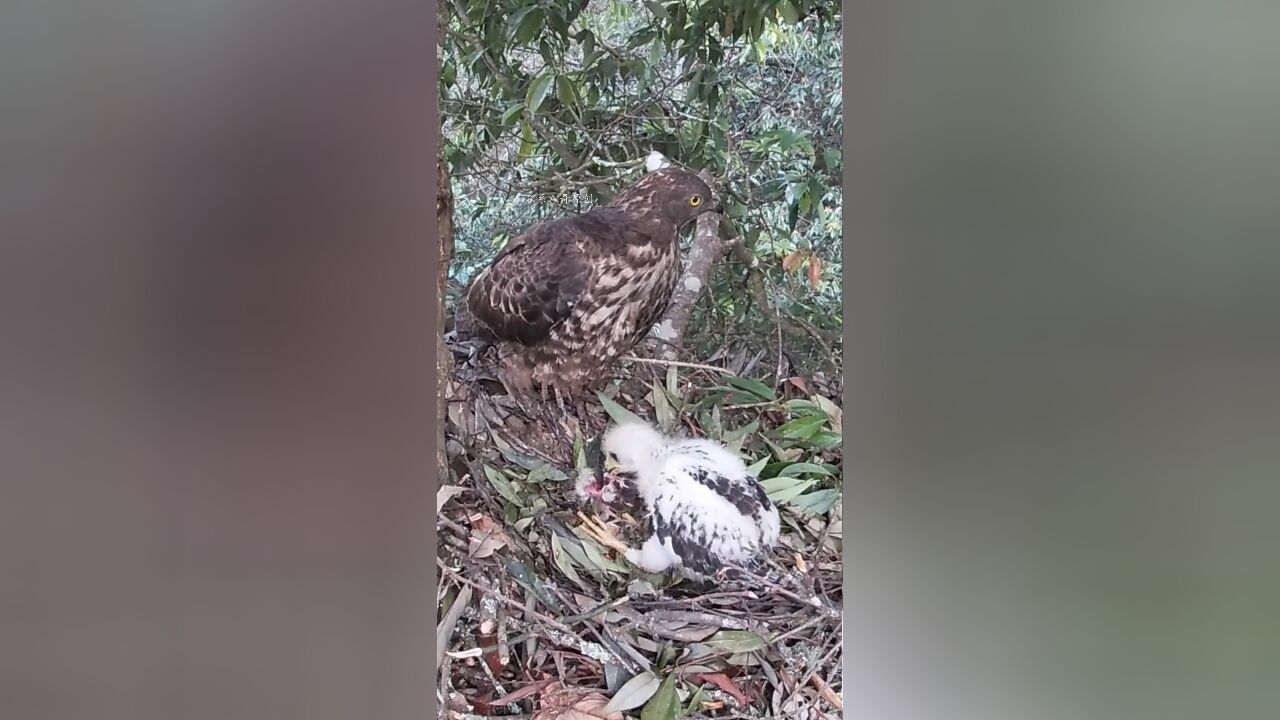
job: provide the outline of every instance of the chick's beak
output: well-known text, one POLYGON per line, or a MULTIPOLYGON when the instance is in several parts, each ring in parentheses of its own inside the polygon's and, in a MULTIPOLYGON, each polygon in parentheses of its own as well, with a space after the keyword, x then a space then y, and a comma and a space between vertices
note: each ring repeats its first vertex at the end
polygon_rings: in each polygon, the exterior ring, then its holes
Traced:
POLYGON ((619 466, 617 462, 607 458, 604 462, 604 468, 606 472, 614 472, 618 470, 619 466))

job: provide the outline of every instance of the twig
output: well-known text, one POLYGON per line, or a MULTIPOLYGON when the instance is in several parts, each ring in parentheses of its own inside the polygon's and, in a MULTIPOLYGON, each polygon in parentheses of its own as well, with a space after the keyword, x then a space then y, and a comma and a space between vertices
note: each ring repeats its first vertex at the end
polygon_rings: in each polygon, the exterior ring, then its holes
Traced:
POLYGON ((808 683, 810 676, 814 675, 824 667, 832 658, 836 653, 842 651, 842 637, 837 637, 825 654, 809 668, 808 672, 801 679, 800 684, 808 683))
POLYGON ((672 360, 649 358, 643 358, 632 356, 623 356, 623 360, 645 364, 651 364, 699 369, 730 375, 737 375, 733 372, 725 368, 703 364, 672 360))
POLYGON ((819 691, 820 695, 843 713, 843 705, 841 697, 817 674, 813 674, 810 679, 812 683, 819 691))
MULTIPOLYGON (((437 565, 454 580, 466 584, 493 596, 498 600, 508 605, 524 611, 524 605, 506 596, 499 591, 485 584, 477 582, 460 574, 458 570, 448 567, 441 559, 437 557, 437 565)), ((562 625, 556 620, 541 613, 534 611, 532 616, 562 631, 569 632, 570 628, 562 625)))
POLYGON ((810 620, 805 623, 768 640, 768 644, 775 644, 785 639, 792 637, 817 624, 824 619, 820 617, 817 617, 810 620))
MULTIPOLYGON (((558 621, 567 627, 564 631, 568 631, 568 627, 593 618, 597 615, 617 608, 628 601, 628 597, 624 597, 599 605, 587 612, 572 616, 562 618, 558 621)), ((536 624, 529 624, 530 630, 519 634, 504 642, 508 645, 514 645, 527 640, 541 636, 540 629, 536 624)), ((455 657, 466 657, 480 655, 498 648, 499 644, 492 645, 480 645, 454 654, 455 657)))
POLYGON ((751 580, 762 584, 777 593, 801 604, 819 610, 829 618, 840 618, 840 613, 824 603, 816 596, 806 599, 775 583, 763 577, 739 567, 735 569, 742 575, 751 580))

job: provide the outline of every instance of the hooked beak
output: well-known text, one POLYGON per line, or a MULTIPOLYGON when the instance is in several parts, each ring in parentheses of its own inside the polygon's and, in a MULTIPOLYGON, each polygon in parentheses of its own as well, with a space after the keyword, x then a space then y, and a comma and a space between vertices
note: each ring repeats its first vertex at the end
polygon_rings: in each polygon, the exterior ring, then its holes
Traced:
POLYGON ((619 466, 617 462, 609 459, 604 460, 604 468, 606 472, 614 472, 618 470, 619 466))

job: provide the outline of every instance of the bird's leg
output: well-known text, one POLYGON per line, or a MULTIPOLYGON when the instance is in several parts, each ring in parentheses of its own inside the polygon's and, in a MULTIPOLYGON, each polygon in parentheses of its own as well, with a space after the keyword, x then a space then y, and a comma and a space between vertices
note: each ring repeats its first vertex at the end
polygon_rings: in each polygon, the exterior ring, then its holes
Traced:
POLYGON ((553 385, 550 390, 555 400, 555 407, 546 402, 546 387, 543 385, 543 395, 544 401, 542 417, 554 437, 562 443, 568 446, 573 446, 573 434, 571 429, 567 428, 565 424, 566 414, 562 392, 558 386, 553 385), (555 411, 556 407, 560 410, 559 415, 555 411))
POLYGON ((577 514, 581 521, 581 529, 587 534, 602 545, 613 549, 625 555, 634 552, 613 534, 604 524, 590 517, 579 511, 577 514))
POLYGON ((508 389, 508 396, 512 401, 523 417, 527 420, 532 420, 536 415, 527 403, 530 398, 522 392, 508 389))
POLYGON ((590 415, 583 398, 579 397, 574 397, 575 413, 584 437, 593 434, 593 426, 590 415))
POLYGON ((557 407, 561 414, 561 419, 567 419, 569 414, 565 403, 564 394, 560 387, 558 385, 553 387, 553 393, 557 407))

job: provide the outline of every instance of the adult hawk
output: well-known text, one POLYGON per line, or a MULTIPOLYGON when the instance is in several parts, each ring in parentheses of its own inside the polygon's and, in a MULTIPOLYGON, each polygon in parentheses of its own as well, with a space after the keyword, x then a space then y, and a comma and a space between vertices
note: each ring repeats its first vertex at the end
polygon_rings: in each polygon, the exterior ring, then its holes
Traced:
POLYGON ((498 344, 504 382, 512 391, 530 395, 535 387, 553 391, 557 399, 580 396, 595 385, 621 355, 641 340, 666 311, 680 273, 679 229, 702 213, 719 209, 709 186, 696 173, 674 166, 647 174, 604 206, 576 216, 536 224, 514 239, 470 283, 459 311, 459 334, 498 344))

